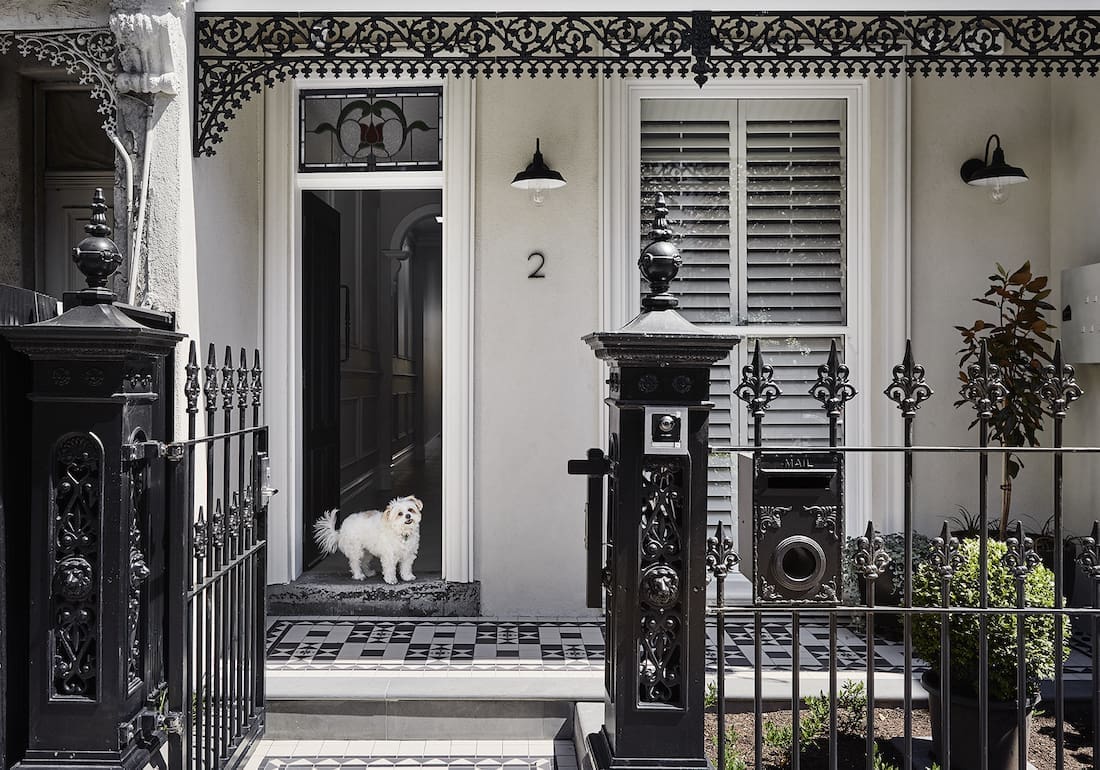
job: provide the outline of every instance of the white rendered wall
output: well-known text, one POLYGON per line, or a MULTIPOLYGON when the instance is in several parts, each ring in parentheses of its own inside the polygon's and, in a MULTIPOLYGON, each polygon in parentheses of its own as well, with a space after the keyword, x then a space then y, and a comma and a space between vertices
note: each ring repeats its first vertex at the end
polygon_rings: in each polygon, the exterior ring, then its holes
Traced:
MULTIPOLYGON (((1100 117, 1100 83, 1091 78, 1051 80, 1051 220, 1050 245, 1054 291, 1052 302, 1061 312, 1060 291, 1060 270, 1100 261, 1100 216, 1097 207, 1097 181, 1100 177, 1100 135, 1096 130, 1100 117)), ((1100 455, 1067 456, 1065 463, 1065 525, 1067 533, 1074 535, 1088 534, 1093 521, 1100 517, 1100 455)), ((1070 409, 1066 424, 1065 444, 1100 445, 1100 365, 1077 365, 1078 380, 1085 392, 1084 398, 1070 409)))
MULTIPOLYGON (((912 333, 916 358, 925 365, 936 396, 923 406, 916 421, 916 442, 977 445, 977 429, 967 431, 974 409, 952 405, 959 397, 958 354, 961 338, 954 325, 969 326, 977 317, 992 319, 996 311, 971 301, 984 292, 997 261, 1011 271, 1030 258, 1035 274, 1050 274, 1050 81, 1042 78, 916 78, 912 79, 911 171, 912 333), (1031 182, 1013 187, 1008 201, 996 206, 984 191, 962 183, 958 168, 967 158, 981 155, 990 133, 999 133, 1009 163, 1025 168, 1031 182)), ((916 528, 930 534, 961 505, 978 512, 977 457, 922 456, 916 460, 916 528)), ((1014 491, 1012 517, 1031 516, 1041 526, 1049 511, 1049 462, 1035 461, 1021 472, 1014 491)), ((990 520, 1000 517, 999 459, 991 455, 990 520)))
POLYGON ((493 79, 477 82, 475 297, 474 525, 476 578, 481 581, 483 613, 533 615, 576 614, 584 611, 584 479, 566 476, 567 460, 584 456, 585 449, 605 444, 599 433, 601 365, 580 338, 598 327, 599 81, 592 79, 493 79), (541 137, 546 162, 564 175, 569 185, 549 193, 542 208, 533 207, 525 193, 509 187, 512 176, 530 161, 536 137, 541 137), (528 255, 536 249, 546 255, 545 279, 529 279, 528 255))
MULTIPOLYGON (((493 79, 477 83, 474 340, 474 562, 485 614, 570 615, 583 612, 583 481, 566 476, 565 461, 605 442, 600 427, 603 369, 579 337, 599 327, 599 80, 493 79), (569 186, 550 193, 540 209, 507 183, 530 159, 535 136, 541 137, 547 161, 566 176, 569 186), (529 279, 528 254, 537 249, 546 255, 545 279, 529 279)), ((917 442, 974 444, 969 408, 956 409, 959 335, 953 326, 971 324, 981 309, 971 298, 982 292, 996 260, 1012 268, 1030 258, 1035 271, 1051 275, 1055 288, 1061 267, 1100 261, 1100 218, 1093 215, 1093 180, 1100 172, 1100 142, 1088 130, 1100 119, 1095 80, 919 79, 910 80, 911 335, 936 393, 917 418, 917 442), (1026 169, 1032 182, 1012 189, 1009 201, 1000 207, 958 178, 961 162, 982 152, 987 136, 1001 135, 1009 161, 1026 169)), ((259 338, 260 255, 262 111, 254 99, 234 123, 216 157, 195 162, 203 339, 259 338), (256 309, 227 298, 254 298, 256 309)), ((930 534, 959 504, 977 510, 976 459, 919 457, 917 461, 917 529, 930 534)), ((883 164, 904 162, 881 131, 887 112, 905 102, 873 80, 870 118, 872 287, 889 284, 878 255, 891 244, 888 228, 903 226, 883 203, 883 164)), ((1067 529, 1078 533, 1096 515, 1091 509, 1100 484, 1096 459, 1067 461, 1067 529)), ((1029 463, 1017 483, 1012 515, 1031 515, 1038 527, 1049 513, 1050 461, 1029 463)), ((1093 393, 1075 410, 1066 443, 1083 443, 1100 416, 1100 399, 1093 393)), ((867 398, 885 402, 881 392, 904 339, 900 333, 885 361, 876 355, 867 398)), ((898 441, 896 410, 873 410, 872 441, 898 441)), ((989 494, 991 519, 999 515, 998 463, 993 456, 989 494)), ((886 323, 887 303, 876 292, 872 312, 873 335, 886 323)), ((1080 371, 1086 390, 1100 392, 1095 366, 1080 371)), ((900 521, 900 512, 875 511, 875 521, 900 521)), ((887 487, 876 478, 873 500, 887 498, 887 487)))
POLYGON ((206 344, 217 344, 219 366, 227 344, 233 347, 235 362, 243 345, 247 350, 251 367, 252 350, 260 346, 262 330, 262 263, 263 97, 258 95, 244 104, 214 158, 199 158, 194 161, 195 210, 198 270, 201 289, 199 296, 199 330, 204 356, 206 344))

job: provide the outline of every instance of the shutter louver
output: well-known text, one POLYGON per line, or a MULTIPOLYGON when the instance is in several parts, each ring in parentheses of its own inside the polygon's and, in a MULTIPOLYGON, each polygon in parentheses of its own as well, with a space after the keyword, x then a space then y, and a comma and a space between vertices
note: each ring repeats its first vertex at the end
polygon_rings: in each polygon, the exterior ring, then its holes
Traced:
POLYGON ((845 176, 843 103, 833 101, 761 102, 743 102, 741 120, 745 162, 745 188, 742 231, 745 260, 745 279, 741 315, 744 323, 843 325, 845 321, 845 290, 844 183, 845 176))
MULTIPOLYGON (((731 324, 735 280, 731 226, 735 223, 735 203, 731 195, 731 171, 734 167, 737 145, 732 136, 736 123, 736 103, 723 100, 647 100, 642 102, 641 125, 641 236, 643 245, 653 216, 652 203, 657 192, 665 193, 671 227, 677 232, 683 263, 673 290, 680 299, 680 311, 686 319, 699 324, 731 324)), ((710 419, 710 444, 730 446, 735 440, 731 394, 732 361, 728 358, 712 367, 712 401, 716 404, 710 419)), ((732 471, 729 455, 712 455, 708 471, 708 522, 715 526, 719 520, 732 525, 732 471)))
MULTIPOLYGON (((831 342, 835 341, 843 357, 843 339, 826 337, 772 338, 761 337, 760 342, 762 359, 775 370, 773 377, 784 395, 772 402, 763 422, 763 441, 765 446, 791 446, 828 447, 828 421, 822 406, 809 392, 817 377, 818 367, 827 362, 831 342)), ((746 339, 741 343, 748 357, 755 341, 746 339)))

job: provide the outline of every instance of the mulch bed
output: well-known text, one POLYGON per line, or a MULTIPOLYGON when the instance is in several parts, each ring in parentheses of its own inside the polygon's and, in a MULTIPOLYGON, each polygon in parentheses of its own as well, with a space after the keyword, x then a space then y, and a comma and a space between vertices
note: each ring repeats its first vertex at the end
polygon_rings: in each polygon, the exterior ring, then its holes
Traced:
MULTIPOLYGON (((1092 767, 1091 703, 1066 703, 1065 711, 1064 767, 1068 770, 1084 770, 1092 767)), ((1029 745, 1029 761, 1040 770, 1054 770, 1056 741, 1053 709, 1048 712, 1041 710, 1033 716, 1029 745)), ((901 708, 876 708, 875 724, 882 757, 900 768, 902 759, 889 745, 890 739, 904 735, 904 712, 901 708)), ((754 715, 750 713, 726 714, 727 729, 736 733, 732 748, 750 769, 754 767, 754 715)), ((838 745, 838 768, 865 768, 865 735, 841 733, 838 745)), ((803 770, 828 770, 828 748, 826 740, 822 740, 814 750, 802 753, 800 765, 803 770)), ((764 745, 763 767, 779 770, 790 766, 781 750, 764 745)), ((717 765, 717 716, 708 712, 706 730, 709 758, 717 765)), ((931 728, 927 710, 912 710, 912 728, 914 736, 931 736, 931 728)), ((790 726, 791 711, 765 711, 764 718, 782 726, 790 726)), ((731 754, 731 746, 728 742, 726 754, 731 754)), ((735 770, 731 764, 727 770, 735 770)))

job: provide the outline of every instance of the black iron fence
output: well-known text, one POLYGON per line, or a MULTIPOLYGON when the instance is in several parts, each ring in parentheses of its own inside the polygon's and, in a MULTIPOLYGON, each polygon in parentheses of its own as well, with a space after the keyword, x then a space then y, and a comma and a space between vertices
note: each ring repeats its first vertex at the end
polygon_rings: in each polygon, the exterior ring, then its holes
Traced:
POLYGON ((823 451, 796 446, 763 448, 762 425, 768 406, 781 394, 757 348, 737 390, 752 418, 753 442, 749 445, 711 449, 751 454, 756 470, 752 506, 752 558, 747 566, 721 525, 707 543, 707 568, 717 585, 716 601, 708 608, 717 641, 716 679, 711 696, 718 770, 773 766, 904 768, 1027 768, 1029 760, 1043 768, 1096 767, 1100 749, 1100 645, 1096 644, 1100 609, 1100 522, 1083 538, 1067 539, 1063 513, 1064 455, 1100 453, 1100 447, 1063 447, 1063 426, 1069 407, 1082 395, 1071 366, 1063 362, 1060 347, 1042 373, 1039 395, 1054 429, 1051 447, 990 446, 990 421, 1007 398, 1000 371, 982 348, 977 362, 969 367, 961 395, 975 409, 977 447, 915 445, 913 425, 921 403, 934 395, 909 345, 884 394, 899 407, 904 426, 904 446, 840 446, 836 425, 846 402, 856 395, 834 349, 810 392, 827 410, 831 439, 828 454, 840 460, 861 453, 901 454, 905 501, 899 547, 889 549, 872 521, 860 536, 848 539, 842 571, 861 584, 858 596, 845 595, 826 566, 826 550, 843 547, 843 506, 816 505, 828 496, 831 481, 812 460, 823 451), (1048 567, 1021 522, 992 531, 988 497, 989 459, 1005 453, 1050 461, 1053 471, 1048 567), (946 521, 932 538, 921 537, 914 529, 914 464, 931 453, 976 463, 979 504, 970 533, 954 532, 946 521), (731 631, 743 644, 751 636, 752 706, 750 736, 729 732, 727 646, 731 631), (1073 718, 1072 745, 1067 740, 1066 657, 1071 618, 1087 632, 1081 642, 1091 663, 1076 673, 1087 687, 1085 708, 1073 718), (883 625, 895 626, 900 637, 900 702, 896 692, 886 699, 876 693, 876 679, 883 681, 883 657, 875 653, 883 625), (753 602, 733 607, 725 599, 727 580, 742 566, 753 581, 753 602), (779 699, 764 690, 768 655, 783 659, 778 668, 790 685, 779 699), (1091 585, 1085 607, 1066 607, 1067 578, 1077 572, 1091 585), (816 533, 788 535, 777 548, 772 533, 788 534, 787 519, 813 512, 816 533), (768 497, 768 467, 788 467, 795 475, 785 480, 786 500, 768 497), (881 602, 882 579, 889 569, 900 574, 900 589, 890 606, 881 602), (813 666, 825 687, 805 686, 803 655, 808 646, 815 649, 813 666), (767 630, 777 624, 790 630, 787 650, 776 650, 767 630), (875 720, 889 699, 894 719, 875 720), (856 675, 857 684, 839 685, 839 672, 856 675), (777 706, 790 712, 789 723, 770 714, 777 706), (914 706, 928 698, 929 718, 914 706), (922 686, 914 699, 914 680, 919 672, 922 686), (853 651, 851 638, 860 638, 862 649, 853 651), (931 759, 924 736, 932 732, 931 759), (1040 690, 1048 700, 1037 711, 1040 690), (1043 714, 1042 731, 1032 724, 1043 714))
POLYGON ((259 351, 254 351, 251 369, 243 348, 235 365, 228 346, 219 370, 213 343, 200 376, 196 344, 191 341, 184 388, 189 438, 171 446, 174 468, 169 480, 170 539, 175 545, 169 584, 175 587, 169 603, 168 621, 169 637, 181 645, 168 672, 168 709, 179 720, 170 743, 171 767, 217 769, 231 766, 241 759, 251 739, 262 731, 264 716, 264 587, 266 583, 266 509, 271 490, 268 475, 268 429, 261 421, 263 385, 259 351), (200 396, 202 401, 203 433, 199 434, 200 396))
POLYGON ((8 660, 0 678, 4 716, 0 747, 6 764, 54 770, 59 766, 138 767, 161 764, 156 755, 167 740, 174 769, 226 770, 241 759, 250 737, 262 732, 264 713, 263 656, 266 512, 269 495, 267 427, 262 424, 262 371, 257 350, 249 367, 242 349, 236 365, 228 349, 219 369, 212 349, 201 379, 193 342, 184 385, 188 428, 186 440, 174 441, 174 351, 181 338, 171 314, 118 305, 106 285, 122 259, 110 237, 102 191, 96 191, 86 237, 74 250, 74 260, 87 279, 87 289, 65 295, 65 312, 51 319, 48 301, 23 302, 4 322, 41 321, 4 328, 0 362, 0 412, 4 473, 0 480, 0 565, 7 568, 0 632, 8 660), (199 425, 199 395, 204 396, 205 421, 199 425))

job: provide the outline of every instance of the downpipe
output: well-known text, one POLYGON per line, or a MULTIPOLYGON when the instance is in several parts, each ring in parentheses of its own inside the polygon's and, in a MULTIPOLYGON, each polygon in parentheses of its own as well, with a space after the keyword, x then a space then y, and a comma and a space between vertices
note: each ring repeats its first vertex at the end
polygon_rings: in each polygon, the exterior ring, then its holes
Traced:
POLYGON ((146 126, 142 165, 142 176, 140 186, 140 198, 137 213, 137 221, 133 223, 132 238, 133 244, 130 250, 130 279, 127 298, 128 304, 134 305, 136 301, 137 285, 137 272, 140 261, 144 234, 151 159, 153 144, 153 119, 156 96, 154 93, 147 105, 146 114, 146 126))

